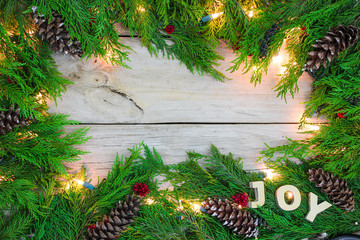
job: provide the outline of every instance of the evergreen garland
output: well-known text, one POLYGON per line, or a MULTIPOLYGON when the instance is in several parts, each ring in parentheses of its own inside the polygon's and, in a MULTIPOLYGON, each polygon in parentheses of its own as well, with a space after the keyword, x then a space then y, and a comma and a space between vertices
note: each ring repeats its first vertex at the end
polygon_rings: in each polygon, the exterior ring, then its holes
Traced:
POLYGON ((331 237, 360 231, 358 206, 350 213, 333 206, 317 216, 316 221, 311 223, 304 220, 308 207, 306 194, 313 191, 323 201, 329 201, 328 197, 309 181, 306 172, 312 168, 320 168, 344 178, 352 189, 356 204, 360 199, 359 170, 360 143, 359 139, 360 83, 359 41, 345 49, 324 68, 309 73, 315 80, 313 93, 301 120, 302 125, 315 113, 325 116, 328 121, 310 138, 300 141, 290 140, 283 146, 268 147, 259 159, 281 176, 273 180, 265 179, 262 173, 244 171, 240 160, 235 160, 232 154, 224 155, 213 145, 209 156, 189 151, 187 161, 166 167, 159 154, 142 144, 131 149, 130 157, 117 157, 108 176, 90 191, 77 184, 75 179, 86 180, 86 168, 74 175, 67 173, 64 163, 77 161, 84 152, 74 147, 90 139, 86 136, 87 128, 65 133, 64 126, 78 124, 63 115, 48 115, 45 100, 56 101, 71 83, 59 75, 47 43, 39 40, 33 18, 32 6, 46 19, 51 20, 53 10, 61 15, 72 39, 80 41, 85 59, 93 55, 127 68, 129 48, 122 43, 114 24, 119 22, 128 28, 132 37, 140 37, 143 44, 153 56, 161 55, 180 60, 191 72, 205 73, 220 81, 226 78, 215 67, 222 58, 215 50, 220 38, 227 40, 229 48, 236 49, 237 56, 229 70, 236 71, 245 63, 244 72, 253 71, 251 82, 259 83, 285 40, 289 58, 285 72, 275 89, 281 97, 299 92, 297 81, 304 72, 304 66, 314 43, 339 25, 360 27, 360 5, 358 0, 330 1, 326 0, 252 1, 247 0, 161 1, 138 0, 134 1, 88 0, 70 1, 12 0, 0 2, 0 111, 7 111, 13 106, 19 106, 21 117, 34 119, 30 125, 10 131, 0 137, 0 239, 82 239, 88 227, 97 222, 114 207, 117 202, 132 193, 134 184, 145 183, 150 189, 149 199, 155 202, 141 207, 139 217, 118 239, 239 239, 214 218, 197 211, 194 206, 209 197, 231 197, 239 193, 247 193, 252 201, 256 196, 248 183, 264 179, 266 187, 266 205, 257 209, 247 209, 267 222, 260 229, 259 239, 292 239, 315 238, 325 233, 331 237), (290 183, 301 190, 303 201, 298 209, 288 212, 278 209, 274 196, 277 187, 290 183), (160 190, 155 178, 160 174, 173 184, 174 191, 160 190), (203 16, 218 14, 210 21, 201 21, 203 16), (255 17, 251 18, 246 13, 254 7, 255 17), (275 31, 269 32, 274 24, 278 26, 275 31), (266 40, 266 49, 262 45, 266 40))

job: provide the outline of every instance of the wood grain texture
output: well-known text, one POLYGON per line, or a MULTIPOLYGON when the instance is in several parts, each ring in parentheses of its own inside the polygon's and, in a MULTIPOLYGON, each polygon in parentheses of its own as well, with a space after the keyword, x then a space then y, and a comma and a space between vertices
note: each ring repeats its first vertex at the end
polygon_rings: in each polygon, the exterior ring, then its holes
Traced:
POLYGON ((232 50, 227 49, 223 41, 217 49, 225 59, 218 68, 230 79, 224 83, 218 82, 207 75, 201 76, 192 73, 178 61, 160 57, 151 57, 146 48, 141 47, 140 40, 123 37, 121 41, 135 50, 129 55, 131 61, 129 65, 133 69, 126 69, 109 65, 102 61, 93 59, 78 61, 67 56, 53 55, 63 76, 76 83, 67 87, 67 91, 57 103, 49 103, 51 113, 66 113, 72 119, 80 121, 85 125, 67 128, 69 131, 79 127, 90 126, 89 135, 93 137, 90 141, 78 148, 92 152, 82 157, 82 161, 68 165, 78 171, 84 161, 89 176, 94 182, 105 177, 110 169, 117 152, 121 155, 129 153, 127 149, 142 141, 150 147, 155 147, 167 164, 180 162, 186 160, 186 151, 195 151, 205 154, 209 153, 210 145, 214 144, 224 153, 233 152, 237 158, 242 156, 246 170, 258 170, 264 168, 263 163, 255 163, 260 151, 265 149, 264 143, 274 146, 286 143, 285 136, 295 139, 303 139, 307 136, 297 134, 297 124, 305 107, 302 103, 308 100, 311 90, 312 79, 305 73, 299 80, 300 93, 292 100, 290 96, 287 102, 277 97, 272 88, 276 85, 280 78, 278 74, 282 71, 280 64, 272 64, 261 84, 255 87, 250 81, 250 74, 242 74, 240 70, 234 73, 226 72, 235 56, 232 50))
POLYGON ((243 75, 240 70, 233 73, 225 71, 231 66, 231 62, 236 56, 222 41, 218 50, 225 59, 218 68, 232 79, 224 83, 218 82, 208 76, 193 75, 188 69, 177 60, 170 60, 160 57, 151 57, 146 48, 140 46, 140 39, 122 38, 123 43, 132 47, 136 53, 130 53, 130 65, 133 69, 126 69, 109 65, 101 61, 94 62, 94 58, 87 61, 77 61, 68 56, 54 55, 60 70, 66 78, 72 80, 75 84, 69 86, 62 99, 58 101, 57 105, 50 103, 50 113, 59 112, 69 114, 72 119, 87 123, 209 123, 281 123, 298 122, 305 107, 302 103, 308 100, 311 89, 312 79, 305 73, 299 80, 300 93, 296 95, 295 99, 288 98, 288 102, 276 97, 276 93, 271 89, 278 83, 281 70, 280 64, 273 64, 261 84, 255 87, 249 82, 250 74, 243 75))
MULTIPOLYGON (((186 160, 186 151, 195 151, 204 154, 209 154, 210 146, 212 143, 216 146, 225 154, 230 152, 234 153, 235 157, 242 157, 244 161, 244 169, 249 170, 261 169, 265 166, 261 163, 256 163, 256 160, 259 155, 259 151, 266 149, 264 142, 273 147, 287 142, 285 136, 295 139, 304 139, 306 135, 297 134, 297 125, 293 124, 161 124, 157 125, 92 125, 89 134, 92 138, 89 142, 83 145, 78 148, 92 152, 82 157, 82 161, 67 165, 75 169, 74 171, 79 170, 84 161, 90 178, 96 183, 98 178, 102 179, 106 176, 112 165, 117 152, 121 155, 130 153, 126 149, 131 148, 142 141, 150 147, 154 147, 161 155, 166 164, 177 163, 186 160)), ((66 129, 73 130, 82 126, 73 126, 66 129)))

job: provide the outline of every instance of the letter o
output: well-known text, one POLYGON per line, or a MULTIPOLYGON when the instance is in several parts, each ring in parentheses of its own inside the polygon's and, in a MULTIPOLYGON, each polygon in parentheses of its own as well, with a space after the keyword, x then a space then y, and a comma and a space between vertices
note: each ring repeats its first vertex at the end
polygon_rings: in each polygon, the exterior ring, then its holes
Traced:
POLYGON ((299 189, 292 185, 285 185, 278 188, 275 195, 276 199, 276 204, 277 202, 278 207, 285 211, 291 211, 296 209, 300 206, 301 202, 301 195, 299 189), (285 198, 285 194, 288 190, 289 191, 293 193, 293 200, 290 204, 286 202, 285 198))

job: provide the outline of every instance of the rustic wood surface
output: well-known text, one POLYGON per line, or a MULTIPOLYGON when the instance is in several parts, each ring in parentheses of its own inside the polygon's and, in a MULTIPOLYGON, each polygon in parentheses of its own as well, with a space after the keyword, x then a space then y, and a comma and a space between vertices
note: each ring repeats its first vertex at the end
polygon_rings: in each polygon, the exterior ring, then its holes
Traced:
POLYGON ((111 167, 117 152, 121 155, 130 155, 127 149, 143 141, 151 148, 155 148, 160 154, 165 163, 169 164, 184 161, 186 160, 186 152, 191 151, 195 151, 204 154, 209 154, 211 144, 215 144, 225 155, 230 152, 234 153, 235 157, 241 157, 244 162, 244 168, 247 170, 258 170, 264 168, 264 164, 260 162, 256 162, 257 157, 260 156, 259 151, 265 149, 264 142, 271 146, 276 146, 286 142, 286 136, 295 139, 301 139, 306 136, 295 133, 298 132, 296 124, 162 124, 152 125, 85 125, 67 128, 70 130, 82 127, 91 127, 89 134, 93 138, 79 148, 92 152, 82 157, 82 161, 77 162, 70 165, 75 171, 79 169, 84 161, 89 173, 88 176, 95 181, 99 177, 104 178, 111 167))
MULTIPOLYGON (((277 97, 272 88, 277 84, 282 67, 274 62, 260 85, 255 87, 250 81, 250 74, 242 74, 240 70, 234 73, 226 72, 235 56, 231 49, 227 49, 223 41, 217 49, 225 59, 218 68, 231 80, 222 83, 214 80, 209 76, 194 75, 176 60, 151 57, 146 48, 141 47, 140 40, 123 37, 121 41, 135 50, 129 56, 131 60, 128 64, 132 69, 113 67, 103 61, 93 59, 77 61, 68 56, 54 55, 60 70, 65 77, 73 81, 74 85, 69 85, 67 91, 57 103, 50 103, 50 112, 66 113, 73 119, 83 122, 83 126, 91 127, 89 134, 94 137, 80 148, 93 152, 81 158, 89 169, 89 175, 93 180, 105 177, 117 152, 121 155, 127 153, 126 149, 144 140, 145 144, 156 148, 162 155, 166 163, 175 163, 186 159, 186 151, 193 150, 208 154, 211 142, 225 152, 232 152, 245 160, 245 169, 262 169, 264 164, 254 162, 264 148, 266 143, 275 146, 286 142, 285 136, 301 140, 306 136, 297 134, 298 122, 305 108, 303 102, 307 101, 311 92, 312 79, 305 73, 299 80, 300 93, 293 99, 289 96, 287 102, 277 97)), ((71 164, 77 170, 82 162, 71 164)))

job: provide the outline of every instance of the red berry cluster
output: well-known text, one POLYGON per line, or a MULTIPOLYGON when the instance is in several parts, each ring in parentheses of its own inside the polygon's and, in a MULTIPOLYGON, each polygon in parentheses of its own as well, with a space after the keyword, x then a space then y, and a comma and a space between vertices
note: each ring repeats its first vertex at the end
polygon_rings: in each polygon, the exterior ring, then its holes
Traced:
POLYGON ((168 34, 172 34, 174 32, 175 28, 173 25, 168 25, 167 27, 166 25, 165 32, 167 32, 168 34))
POLYGON ((343 119, 347 117, 346 116, 344 112, 338 112, 337 115, 338 117, 343 119))
POLYGON ((149 192, 149 190, 146 184, 144 183, 136 183, 133 187, 133 191, 138 195, 143 196, 147 195, 149 192))
POLYGON ((232 196, 232 198, 234 201, 235 202, 242 207, 248 207, 248 200, 249 196, 245 193, 240 193, 242 194, 237 194, 234 196, 232 196))
MULTIPOLYGON (((310 34, 307 33, 307 27, 301 27, 300 29, 303 31, 302 36, 306 37, 310 34)), ((309 29, 310 29, 310 28, 309 27, 309 29)))

